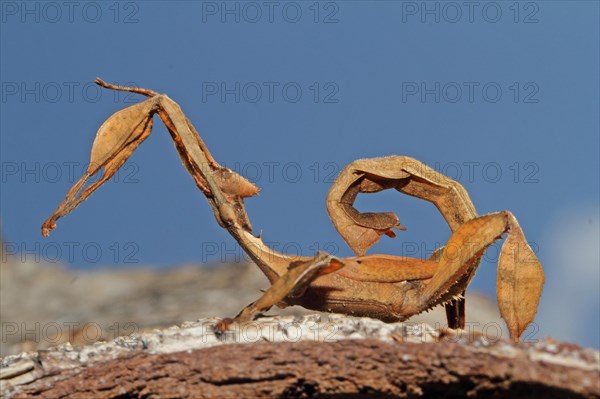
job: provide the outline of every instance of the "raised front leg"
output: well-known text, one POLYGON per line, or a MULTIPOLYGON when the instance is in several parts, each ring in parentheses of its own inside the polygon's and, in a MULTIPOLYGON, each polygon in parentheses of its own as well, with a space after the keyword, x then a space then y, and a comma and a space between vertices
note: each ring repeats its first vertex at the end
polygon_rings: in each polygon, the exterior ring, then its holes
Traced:
POLYGON ((48 219, 42 224, 42 234, 47 237, 52 229, 56 229, 56 221, 72 211, 106 181, 111 178, 126 161, 140 144, 150 135, 152 128, 152 115, 156 112, 158 104, 155 99, 150 99, 119 111, 114 114, 99 128, 91 150, 90 163, 85 173, 68 192, 65 199, 48 219), (86 182, 93 176, 103 171, 99 180, 84 188, 86 182))
POLYGON ((268 248, 260 238, 253 235, 251 225, 245 210, 243 199, 257 194, 259 189, 240 175, 218 164, 211 154, 191 123, 177 104, 167 96, 147 89, 116 86, 107 83, 98 78, 95 82, 100 86, 111 89, 132 92, 149 97, 147 100, 124 109, 110 116, 98 131, 92 147, 90 166, 82 178, 68 191, 67 195, 54 212, 42 225, 42 235, 48 236, 51 230, 55 229, 57 220, 71 212, 116 172, 136 149, 151 133, 153 114, 158 114, 170 133, 181 160, 199 188, 207 198, 218 223, 225 228, 256 263, 272 282, 285 272, 291 261, 303 259, 290 257, 268 248), (88 179, 98 173, 102 173, 101 179, 85 188, 88 179))

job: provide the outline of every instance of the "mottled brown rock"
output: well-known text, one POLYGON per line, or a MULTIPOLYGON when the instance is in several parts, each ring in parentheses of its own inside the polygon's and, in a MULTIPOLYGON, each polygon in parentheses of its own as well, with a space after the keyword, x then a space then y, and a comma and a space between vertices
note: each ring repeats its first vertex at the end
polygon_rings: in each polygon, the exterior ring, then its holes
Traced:
POLYGON ((409 329, 402 323, 386 324, 376 320, 338 317, 326 321, 317 316, 305 316, 300 318, 266 318, 256 323, 260 327, 276 327, 262 330, 262 339, 250 344, 241 344, 239 330, 235 339, 215 336, 210 327, 214 320, 193 323, 124 340, 82 348, 63 346, 56 349, 6 358, 0 368, 3 394, 8 398, 257 398, 460 398, 600 398, 598 352, 550 340, 516 344, 503 340, 490 340, 480 335, 458 335, 454 332, 439 333, 429 329, 409 329), (315 327, 333 326, 333 333, 311 341, 312 334, 294 342, 289 333, 291 323, 298 323, 294 328, 310 333, 315 327), (266 337, 271 337, 277 342, 265 342, 266 337))

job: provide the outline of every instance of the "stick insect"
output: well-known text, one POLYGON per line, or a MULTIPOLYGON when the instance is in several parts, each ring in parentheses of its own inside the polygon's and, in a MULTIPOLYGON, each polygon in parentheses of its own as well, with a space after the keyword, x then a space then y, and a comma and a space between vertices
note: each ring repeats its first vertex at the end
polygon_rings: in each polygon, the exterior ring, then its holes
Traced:
POLYGON ((512 213, 505 211, 479 216, 463 186, 413 158, 397 156, 357 160, 348 165, 340 174, 331 187, 326 200, 327 209, 336 229, 357 256, 342 259, 320 251, 313 257, 289 256, 267 247, 259 236, 254 235, 243 201, 257 194, 260 190, 248 180, 218 163, 178 104, 167 96, 148 89, 116 86, 97 78, 95 82, 104 88, 135 93, 145 96, 146 100, 114 113, 100 127, 92 146, 90 164, 84 175, 75 183, 57 209, 42 225, 42 235, 47 236, 56 226, 56 221, 73 210, 114 174, 137 148, 151 133, 154 114, 158 116, 168 129, 182 163, 208 201, 218 224, 227 230, 270 281, 271 285, 258 300, 247 306, 234 319, 224 318, 216 327, 221 331, 227 330, 232 323, 243 323, 275 305, 281 306, 298 305, 314 310, 372 317, 388 322, 401 321, 438 305, 445 305, 449 328, 463 328, 465 322, 464 293, 476 270, 487 247, 508 232, 499 257, 497 276, 497 297, 502 318, 506 321, 511 338, 517 340, 532 321, 537 310, 544 280, 544 273, 540 263, 527 243, 522 230, 512 213), (403 230, 395 213, 360 213, 353 206, 358 194, 378 192, 390 189, 434 203, 453 233, 447 243, 426 260, 382 254, 365 254, 383 235, 395 237, 395 229, 403 230), (88 179, 100 173, 100 179, 86 186, 88 179))

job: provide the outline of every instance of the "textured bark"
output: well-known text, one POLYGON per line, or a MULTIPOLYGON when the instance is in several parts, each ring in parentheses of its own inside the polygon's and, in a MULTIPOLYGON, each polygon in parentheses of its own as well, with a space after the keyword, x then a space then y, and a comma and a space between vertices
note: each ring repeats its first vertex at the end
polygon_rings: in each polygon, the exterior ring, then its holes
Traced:
MULTIPOLYGON (((440 335, 431 330, 408 329, 402 324, 388 325, 374 320, 337 318, 327 322, 332 332, 327 337, 311 342, 303 332, 290 338, 290 321, 299 333, 305 327, 324 327, 324 321, 308 317, 290 320, 285 328, 275 317, 277 329, 264 330, 255 336, 258 342, 241 344, 239 338, 217 337, 199 323, 124 340, 77 349, 65 346, 53 350, 5 358, 2 370, 3 394, 12 398, 260 398, 394 398, 417 397, 454 398, 462 397, 559 398, 600 398, 598 352, 548 340, 530 344, 515 344, 502 340, 488 340, 481 336, 440 335), (265 342, 267 335, 278 342, 265 342)), ((268 325, 261 321, 258 327, 268 325)))

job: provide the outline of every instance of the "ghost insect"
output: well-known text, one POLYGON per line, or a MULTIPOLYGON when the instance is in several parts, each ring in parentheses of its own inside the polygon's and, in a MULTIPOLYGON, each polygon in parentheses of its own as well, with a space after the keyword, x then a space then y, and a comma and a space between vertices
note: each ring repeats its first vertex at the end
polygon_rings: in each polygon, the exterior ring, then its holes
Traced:
POLYGON ((326 253, 318 253, 313 257, 290 256, 273 250, 265 245, 260 236, 255 236, 244 206, 244 199, 255 195, 260 191, 255 185, 233 171, 219 165, 179 106, 166 95, 145 89, 111 85, 98 78, 95 83, 105 88, 131 92, 147 96, 146 100, 115 113, 102 124, 93 143, 89 168, 68 192, 66 198, 42 225, 42 234, 47 237, 59 218, 69 213, 115 173, 151 132, 153 115, 157 114, 168 129, 183 164, 207 199, 220 226, 226 229, 268 278, 272 285, 257 301, 247 306, 234 319, 224 318, 217 326, 218 331, 225 331, 233 323, 242 323, 253 319, 257 314, 274 306, 299 305, 309 309, 376 318, 387 322, 400 321, 438 305, 445 305, 449 328, 464 328, 465 319, 463 295, 479 264, 485 249, 507 232, 498 262, 497 295, 501 315, 507 324, 511 338, 517 340, 532 321, 537 310, 544 280, 543 269, 527 242, 515 217, 507 211, 478 216, 466 190, 457 182, 435 171, 412 157, 398 156, 357 160, 348 165, 335 180, 327 197, 326 205, 334 226, 357 256, 341 259, 326 253), (379 192, 388 188, 434 203, 452 230, 450 240, 427 260, 380 254, 367 255, 366 251, 384 234, 395 238, 394 229, 404 229, 394 213, 360 213, 353 206, 358 194, 379 192), (100 179, 86 187, 85 182, 102 171, 100 179))

